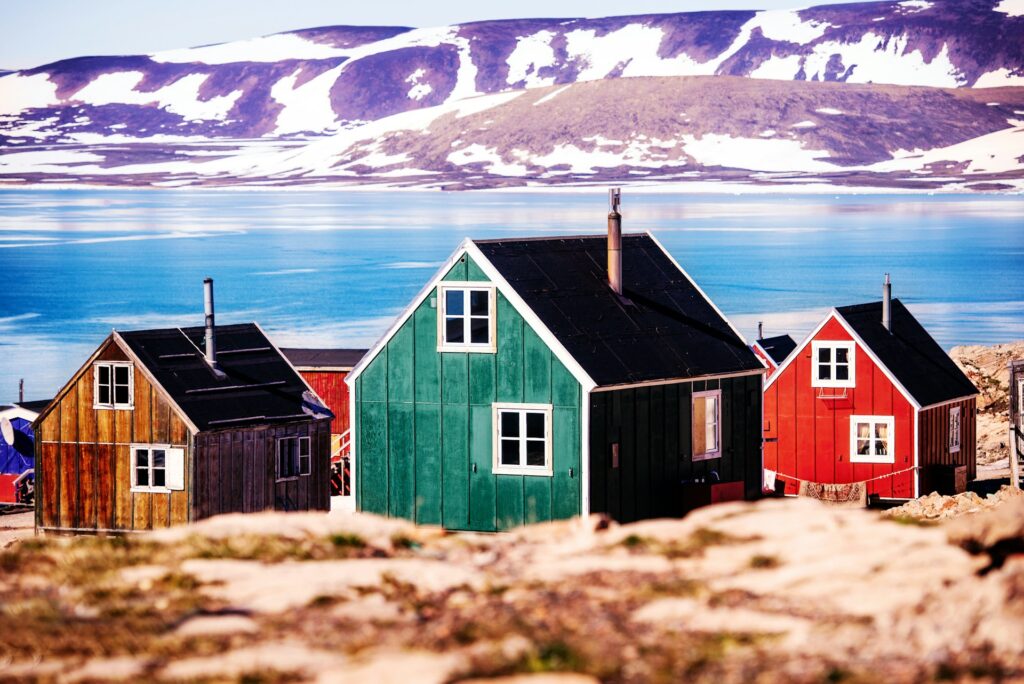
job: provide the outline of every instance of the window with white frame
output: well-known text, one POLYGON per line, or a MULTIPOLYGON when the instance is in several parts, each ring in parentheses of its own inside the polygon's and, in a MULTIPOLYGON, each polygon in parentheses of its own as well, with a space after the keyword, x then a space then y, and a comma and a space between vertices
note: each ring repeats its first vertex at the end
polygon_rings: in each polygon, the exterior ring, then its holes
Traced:
POLYGON ((692 400, 692 434, 693 460, 706 460, 721 457, 721 390, 694 392, 692 400))
POLYGON ((457 284, 445 283, 438 286, 439 301, 438 310, 439 334, 439 351, 460 351, 493 352, 495 348, 495 288, 486 285, 461 283, 457 284))
POLYGON ((850 461, 864 463, 894 463, 894 418, 890 416, 859 416, 855 415, 850 418, 851 431, 850 444, 850 461))
POLYGON ((494 441, 493 470, 494 474, 506 474, 548 476, 552 475, 552 432, 551 428, 552 406, 543 404, 493 404, 494 441))
POLYGON ((962 429, 961 416, 961 411, 960 407, 952 407, 950 411, 949 420, 949 449, 950 453, 956 453, 960 451, 961 443, 961 433, 962 429))
POLYGON ((855 343, 851 341, 847 342, 839 341, 813 341, 812 346, 812 387, 837 388, 851 388, 855 386, 855 343))
POLYGON ((132 491, 143 492, 162 492, 184 490, 184 449, 167 445, 139 444, 131 446, 132 462, 132 491))
POLYGON ((94 407, 112 409, 133 408, 133 377, 132 364, 127 362, 96 362, 94 366, 94 407))
POLYGON ((295 436, 277 439, 277 479, 287 479, 309 475, 311 470, 310 438, 305 436, 295 436))
POLYGON ((1020 379, 1018 383, 1018 416, 1024 423, 1024 379, 1020 379))

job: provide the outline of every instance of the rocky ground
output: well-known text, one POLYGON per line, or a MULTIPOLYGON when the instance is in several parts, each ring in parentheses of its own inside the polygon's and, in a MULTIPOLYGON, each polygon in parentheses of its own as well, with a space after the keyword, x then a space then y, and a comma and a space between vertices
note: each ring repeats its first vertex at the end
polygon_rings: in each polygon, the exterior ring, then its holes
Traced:
MULTIPOLYGON (((956 346, 950 352, 950 356, 980 390, 981 394, 978 400, 977 433, 978 450, 977 457, 980 466, 991 465, 1008 458, 1008 420, 1009 378, 1008 365, 1011 360, 1024 358, 1024 341, 988 346, 956 346)), ((991 469, 979 469, 979 478, 984 477, 984 471, 996 472, 995 476, 1006 476, 1001 470, 997 472, 991 469)))
POLYGON ((928 521, 943 520, 960 517, 996 508, 1007 502, 1024 498, 1024 491, 1004 485, 996 492, 984 497, 970 491, 954 496, 944 496, 934 492, 883 512, 883 517, 896 519, 907 518, 928 521))
POLYGON ((596 518, 530 527, 506 535, 455 535, 358 514, 266 514, 215 518, 193 526, 126 538, 27 539, 0 554, 0 680, 102 680, 446 682, 549 673, 576 673, 568 682, 830 682, 954 680, 975 681, 1024 677, 1024 555, 1024 499, 944 525, 901 524, 868 511, 828 508, 807 500, 771 500, 753 504, 728 504, 702 509, 684 519, 617 526, 596 518))

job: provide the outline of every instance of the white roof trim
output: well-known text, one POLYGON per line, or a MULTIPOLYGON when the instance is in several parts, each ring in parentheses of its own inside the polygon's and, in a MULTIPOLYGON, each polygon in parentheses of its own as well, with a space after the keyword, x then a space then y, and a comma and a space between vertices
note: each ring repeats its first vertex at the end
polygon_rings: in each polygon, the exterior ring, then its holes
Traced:
POLYGON ((286 363, 306 387, 309 392, 318 399, 321 406, 327 407, 333 414, 334 412, 306 380, 295 366, 291 362, 262 327, 254 320, 253 324, 267 340, 275 351, 286 363))
POLYGON ((467 237, 441 266, 422 289, 417 294, 410 303, 395 320, 385 333, 375 342, 359 362, 353 367, 344 380, 347 384, 352 385, 355 380, 376 357, 389 341, 412 315, 427 297, 432 293, 436 286, 466 251, 466 246, 471 241, 467 237))
POLYGON ((0 408, 0 417, 5 417, 11 419, 19 418, 32 423, 39 414, 17 405, 14 405, 7 408, 0 408))
POLYGON ((830 319, 834 318, 883 373, 886 377, 900 392, 915 410, 921 410, 921 405, 905 387, 898 380, 835 308, 833 308, 807 337, 797 347, 766 383, 764 389, 767 390, 801 352, 815 337, 830 319))
POLYGON ((735 333, 745 346, 749 348, 749 344, 745 338, 726 316, 688 273, 662 244, 651 231, 647 231, 646 234, 656 244, 697 291, 713 309, 727 324, 731 330, 735 333))
POLYGON ((756 340, 751 346, 756 348, 755 355, 762 364, 768 370, 778 370, 778 365, 760 344, 756 340), (760 354, 756 353, 758 350, 760 354))

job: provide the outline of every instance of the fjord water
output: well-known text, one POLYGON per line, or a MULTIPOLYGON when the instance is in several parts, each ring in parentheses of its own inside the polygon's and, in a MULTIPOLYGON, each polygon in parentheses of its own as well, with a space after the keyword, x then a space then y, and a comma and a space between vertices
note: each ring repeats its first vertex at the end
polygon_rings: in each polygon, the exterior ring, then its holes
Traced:
MULTIPOLYGON (((202 277, 215 278, 218 323, 258 320, 280 346, 367 346, 373 343, 462 239, 603 233, 607 208, 604 188, 577 192, 485 192, 463 193, 317 191, 3 190, 0 194, 0 401, 15 399, 18 378, 25 378, 28 398, 48 397, 75 371, 110 330, 202 325, 202 277)), ((830 307, 879 299, 884 271, 892 273, 895 292, 945 346, 994 343, 1024 338, 1024 198, 1008 196, 803 196, 642 194, 626 190, 623 205, 625 231, 651 230, 749 339, 762 319, 767 333, 804 336, 830 307)))

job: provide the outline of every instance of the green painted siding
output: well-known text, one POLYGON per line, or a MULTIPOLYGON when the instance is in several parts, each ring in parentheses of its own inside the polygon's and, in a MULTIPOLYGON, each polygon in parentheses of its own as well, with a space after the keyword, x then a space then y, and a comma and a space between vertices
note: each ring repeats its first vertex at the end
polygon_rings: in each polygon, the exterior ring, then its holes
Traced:
MULTIPOLYGON (((414 520, 421 524, 441 524, 448 528, 491 531, 579 515, 581 504, 581 389, 579 383, 499 292, 496 304, 496 353, 438 353, 436 289, 418 308, 356 380, 355 392, 357 466, 357 505, 360 510, 414 520), (552 404, 553 477, 492 474, 492 406, 495 402, 552 404)), ((478 265, 466 256, 443 277, 447 281, 488 281, 478 265)))
POLYGON ((713 471, 721 482, 743 481, 745 497, 753 500, 761 495, 761 376, 754 376, 591 393, 590 406, 591 512, 605 512, 618 521, 629 522, 645 518, 678 516, 684 511, 680 485, 685 481, 713 478, 713 471), (693 391, 722 390, 721 457, 697 462, 692 461, 691 418, 693 391), (612 446, 619 443, 619 467, 612 465, 612 446))

